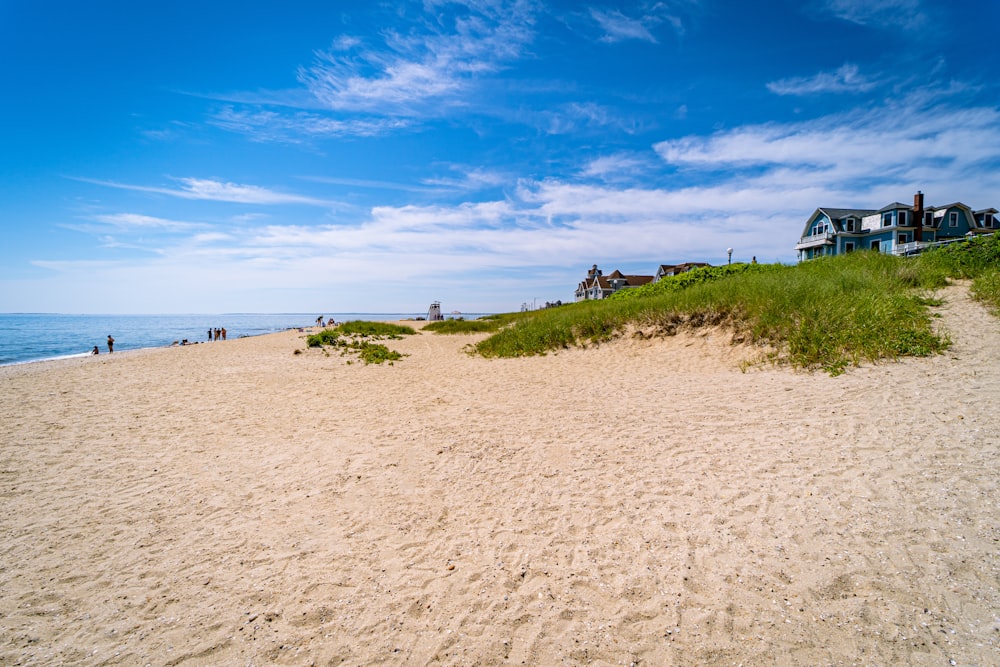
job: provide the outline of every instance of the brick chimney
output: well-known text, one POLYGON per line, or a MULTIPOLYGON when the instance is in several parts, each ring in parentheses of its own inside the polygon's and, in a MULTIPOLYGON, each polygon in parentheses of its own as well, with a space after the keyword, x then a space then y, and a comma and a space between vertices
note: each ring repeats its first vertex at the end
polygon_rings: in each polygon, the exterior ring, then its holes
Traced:
POLYGON ((922 242, 922 236, 924 212, 924 198, 922 192, 918 191, 914 196, 913 212, 914 226, 914 242, 922 242))

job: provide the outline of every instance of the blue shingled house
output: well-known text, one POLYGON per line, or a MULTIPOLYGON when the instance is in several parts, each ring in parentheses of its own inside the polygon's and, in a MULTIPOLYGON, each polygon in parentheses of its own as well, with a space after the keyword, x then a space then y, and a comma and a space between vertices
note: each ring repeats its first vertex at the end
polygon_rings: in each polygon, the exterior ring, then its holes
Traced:
POLYGON ((996 208, 975 211, 959 202, 937 207, 924 207, 923 194, 917 192, 912 206, 896 202, 877 210, 865 209, 819 208, 809 217, 796 247, 799 261, 825 256, 836 255, 862 249, 902 255, 917 252, 930 244, 957 239, 970 235, 995 232, 1000 226, 996 208))

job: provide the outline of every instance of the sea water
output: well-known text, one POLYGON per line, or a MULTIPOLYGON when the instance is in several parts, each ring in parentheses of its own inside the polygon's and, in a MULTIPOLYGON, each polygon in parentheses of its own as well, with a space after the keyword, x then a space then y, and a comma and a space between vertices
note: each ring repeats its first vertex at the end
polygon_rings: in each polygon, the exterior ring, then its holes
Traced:
MULTIPOLYGON (((225 327, 228 339, 271 333, 288 329, 314 326, 318 314, 292 313, 257 314, 231 313, 232 314, 141 315, 0 314, 0 365, 87 355, 97 346, 101 355, 108 352, 106 343, 108 335, 114 337, 114 351, 170 346, 185 340, 191 343, 208 341, 208 329, 225 327)), ((426 313, 325 313, 324 321, 331 318, 338 322, 357 320, 392 321, 422 317, 426 313)), ((478 314, 465 316, 470 319, 478 314)))

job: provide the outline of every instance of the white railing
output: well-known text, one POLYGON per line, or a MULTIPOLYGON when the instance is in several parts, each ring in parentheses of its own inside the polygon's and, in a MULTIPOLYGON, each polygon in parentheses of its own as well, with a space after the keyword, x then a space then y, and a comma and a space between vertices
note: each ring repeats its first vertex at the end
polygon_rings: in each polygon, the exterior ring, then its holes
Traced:
POLYGON ((832 232, 825 232, 801 237, 800 242, 796 244, 795 249, 801 249, 828 242, 833 240, 834 235, 832 232))
POLYGON ((901 244, 896 244, 892 251, 893 255, 901 256, 918 254, 929 248, 938 247, 966 240, 964 237, 958 237, 932 242, 912 242, 901 244))

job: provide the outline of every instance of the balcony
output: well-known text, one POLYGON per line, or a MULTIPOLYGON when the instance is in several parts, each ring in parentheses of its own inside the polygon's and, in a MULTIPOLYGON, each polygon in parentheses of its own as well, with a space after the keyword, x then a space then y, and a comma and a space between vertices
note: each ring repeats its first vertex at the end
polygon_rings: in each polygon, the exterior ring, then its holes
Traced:
POLYGON ((834 234, 830 232, 826 232, 807 236, 803 236, 800 240, 800 242, 796 244, 795 249, 800 250, 827 244, 833 244, 834 234))

